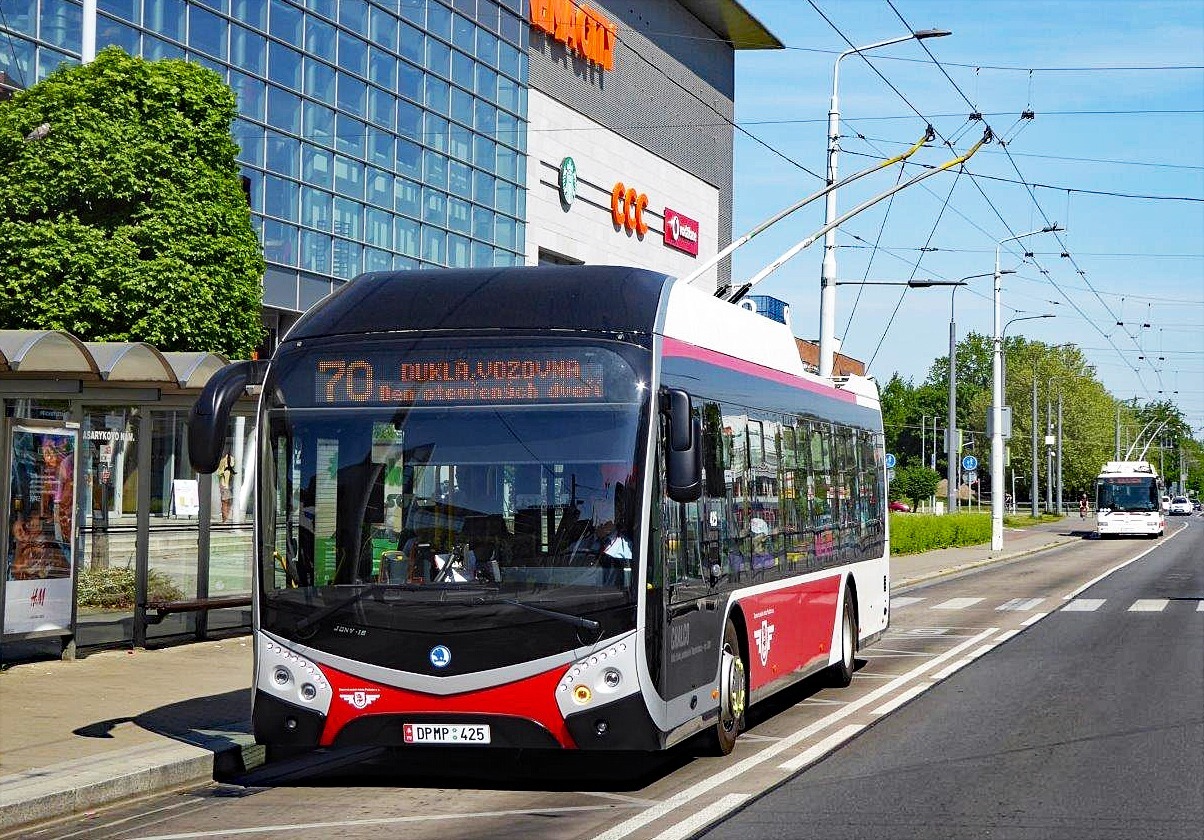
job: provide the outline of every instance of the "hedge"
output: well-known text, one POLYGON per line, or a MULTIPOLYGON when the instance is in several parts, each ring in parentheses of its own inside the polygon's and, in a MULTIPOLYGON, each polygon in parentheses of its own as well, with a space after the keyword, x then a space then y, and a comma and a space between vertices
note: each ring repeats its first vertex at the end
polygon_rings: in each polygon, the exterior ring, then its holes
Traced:
POLYGON ((913 554, 947 547, 979 545, 991 541, 991 514, 976 512, 939 515, 900 513, 890 514, 890 550, 893 555, 913 554))

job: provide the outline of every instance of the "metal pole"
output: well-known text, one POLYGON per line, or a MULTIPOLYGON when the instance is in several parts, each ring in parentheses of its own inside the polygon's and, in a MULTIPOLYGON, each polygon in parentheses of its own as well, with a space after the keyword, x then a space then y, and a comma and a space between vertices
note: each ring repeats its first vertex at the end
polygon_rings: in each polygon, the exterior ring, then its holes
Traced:
POLYGON ((926 423, 927 415, 921 415, 921 457, 920 462, 921 466, 925 466, 927 462, 926 451, 926 433, 927 427, 926 423))
POLYGON ((992 394, 992 425, 990 459, 991 489, 991 551, 1000 551, 1003 547, 1003 497, 1004 493, 1003 474, 1002 403, 1002 363, 1000 246, 997 246, 994 274, 993 313, 992 394))
POLYGON ((1116 413, 1115 442, 1115 455, 1114 460, 1118 461, 1120 460, 1121 446, 1121 410, 1118 402, 1116 413))
POLYGON ((96 53, 96 32, 97 10, 97 0, 82 0, 81 53, 81 63, 88 64, 94 60, 96 53))
MULTIPOLYGON (((821 276, 819 371, 820 377, 831 377, 835 350, 835 318, 837 270, 836 263, 836 236, 834 227, 825 234, 821 276)), ((829 187, 837 181, 839 140, 839 107, 837 89, 839 62, 844 56, 843 52, 834 63, 832 92, 829 109, 827 163, 826 181, 829 187)), ((825 224, 831 224, 837 217, 836 190, 830 190, 825 199, 825 224)))
POLYGON ((1037 380, 1037 367, 1035 363, 1033 371, 1032 392, 1032 422, 1031 481, 1030 488, 1031 516, 1035 518, 1039 517, 1038 508, 1038 463, 1037 459, 1038 443, 1038 403, 1037 380))
POLYGON ((1050 513, 1053 509, 1052 492, 1052 459, 1053 455, 1052 448, 1049 443, 1048 438, 1053 434, 1052 415, 1052 400, 1050 394, 1047 392, 1047 413, 1046 442, 1046 466, 1045 511, 1050 513))
POLYGON ((952 513, 957 511, 958 504, 957 491, 957 477, 956 438, 957 434, 956 403, 957 388, 956 383, 956 326, 953 313, 953 301, 957 287, 954 287, 951 297, 951 315, 949 327, 949 374, 946 454, 948 463, 946 472, 947 482, 947 510, 952 513))
POLYGON ((1057 482, 1056 486, 1057 502, 1057 511, 1059 515, 1064 514, 1063 479, 1062 472, 1063 460, 1063 395, 1059 389, 1058 402, 1057 427, 1057 482))

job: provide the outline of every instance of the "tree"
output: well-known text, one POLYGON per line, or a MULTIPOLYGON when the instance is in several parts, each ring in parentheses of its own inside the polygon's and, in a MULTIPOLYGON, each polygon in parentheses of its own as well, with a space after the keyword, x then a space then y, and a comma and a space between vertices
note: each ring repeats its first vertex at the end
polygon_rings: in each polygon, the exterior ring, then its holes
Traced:
POLYGON ((163 350, 208 350, 245 358, 260 341, 263 259, 240 180, 231 126, 236 114, 235 94, 213 70, 182 60, 145 61, 110 46, 86 66, 62 66, 37 85, 0 104, 0 274, 0 329, 63 329, 87 340, 150 342, 163 350))
POLYGON ((913 510, 918 510, 921 500, 930 498, 935 494, 941 478, 936 471, 918 464, 911 464, 896 470, 895 477, 890 486, 890 493, 893 498, 905 498, 911 501, 913 510))

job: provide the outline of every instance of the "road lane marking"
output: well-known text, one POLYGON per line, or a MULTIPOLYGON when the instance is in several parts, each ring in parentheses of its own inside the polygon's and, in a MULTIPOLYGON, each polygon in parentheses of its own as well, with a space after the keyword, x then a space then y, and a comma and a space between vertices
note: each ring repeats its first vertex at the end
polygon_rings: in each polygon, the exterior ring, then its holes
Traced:
MULTIPOLYGON (((841 745, 866 727, 859 725, 847 725, 806 750, 798 756, 779 765, 778 768, 792 773, 815 762, 841 745)), ((916 686, 922 690, 925 686, 916 686)))
POLYGON ((1043 613, 1038 613, 1025 620, 1021 625, 1023 627, 1028 627, 1040 621, 1048 615, 1048 613, 1041 612, 1043 613))
POLYGON ((1035 609, 1046 599, 1042 597, 1026 599, 1020 598, 1013 599, 996 608, 997 611, 1010 611, 1027 612, 1035 609))
POLYGON ((1006 632, 997 637, 994 641, 998 644, 1008 640, 1021 632, 1023 628, 1018 628, 1006 632))
POLYGON ((890 606, 892 610, 896 610, 926 600, 922 597, 898 596, 890 599, 890 606))
POLYGON ((1129 607, 1128 611, 1135 612, 1162 612, 1169 603, 1169 599, 1138 599, 1129 607))
POLYGON ((1071 600, 1094 585, 1116 572, 1137 561, 1156 549, 1162 544, 1178 535, 1184 529, 1180 528, 1168 536, 1131 558, 1110 569, 1063 597, 1063 600, 1071 600))
POLYGON ((965 641, 942 654, 885 684, 819 720, 785 737, 780 741, 698 782, 659 804, 618 824, 596 836, 594 840, 619 840, 718 787, 728 784, 734 779, 772 759, 864 707, 872 704, 931 669, 959 656, 963 651, 979 643, 992 634, 999 632, 1000 628, 992 627, 965 641))
POLYGON ((880 716, 888 714, 928 689, 930 685, 919 684, 891 699, 891 700, 871 711, 870 714, 880 716))
POLYGON ((976 598, 964 597, 950 599, 940 604, 934 605, 931 609, 938 610, 959 610, 967 608, 976 604, 984 600, 983 598, 976 598))
POLYGON ((954 673, 974 661, 969 658, 964 658, 953 663, 930 677, 935 683, 945 679, 954 673))
POLYGON ((704 808, 691 817, 673 826, 656 836, 655 840, 685 840, 715 822, 750 798, 749 794, 733 794, 726 795, 716 802, 704 808))
POLYGON ((996 647, 994 643, 985 645, 977 649, 969 655, 969 659, 976 659, 984 655, 996 647))
POLYGON ((1105 603, 1105 599, 1090 599, 1076 598, 1062 607, 1061 612, 1072 611, 1092 612, 1096 610, 1105 603))

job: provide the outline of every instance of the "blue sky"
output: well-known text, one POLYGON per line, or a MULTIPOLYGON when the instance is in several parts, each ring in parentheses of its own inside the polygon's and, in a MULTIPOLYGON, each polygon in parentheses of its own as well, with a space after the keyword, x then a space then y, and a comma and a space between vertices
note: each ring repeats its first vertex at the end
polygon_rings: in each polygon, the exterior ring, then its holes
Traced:
MULTIPOLYGON (((1018 273, 1003 277, 1003 318, 1056 312, 1057 318, 1014 322, 1006 332, 1053 344, 1071 341, 1080 347, 1106 387, 1118 398, 1173 399, 1201 436, 1204 427, 1204 1, 1098 0, 814 0, 829 22, 806 0, 743 0, 745 4, 789 49, 737 54, 736 122, 782 156, 736 132, 734 235, 819 188, 826 161, 826 121, 836 53, 921 28, 948 29, 953 35, 924 41, 951 79, 946 77, 915 40, 865 54, 886 80, 855 55, 841 61, 839 90, 842 134, 839 174, 843 177, 902 151, 923 134, 926 120, 961 153, 982 135, 982 125, 966 118, 976 110, 1008 144, 985 146, 966 166, 978 179, 950 170, 927 179, 843 224, 838 237, 838 279, 903 281, 913 277, 951 280, 992 271, 998 241, 1056 222, 1067 230, 1003 245, 1001 265, 1018 273), (1195 201, 1151 200, 1091 193, 1194 198, 1195 201), (1025 188, 1018 181, 1058 188, 1025 188)), ((848 285, 837 288, 836 331, 846 353, 872 363, 869 371, 883 382, 894 373, 922 381, 934 359, 947 353, 951 290, 848 285)), ((790 302, 796 335, 818 338, 821 240, 754 289, 790 302)), ((755 239, 734 258, 734 279, 741 281, 823 224, 822 199, 755 239)), ((957 332, 992 332, 990 277, 971 280, 956 295, 957 332)), ((896 184, 896 168, 857 181, 837 194, 840 213, 896 184)), ((939 141, 912 160, 935 165, 954 157, 939 141)))

